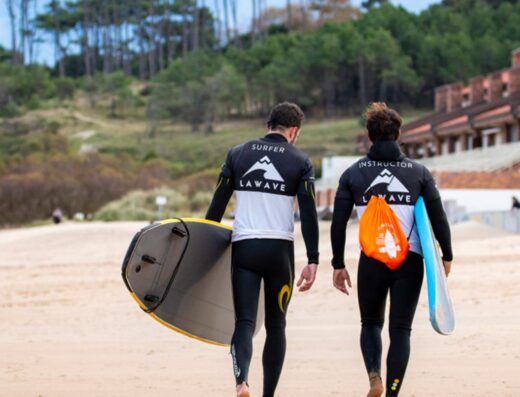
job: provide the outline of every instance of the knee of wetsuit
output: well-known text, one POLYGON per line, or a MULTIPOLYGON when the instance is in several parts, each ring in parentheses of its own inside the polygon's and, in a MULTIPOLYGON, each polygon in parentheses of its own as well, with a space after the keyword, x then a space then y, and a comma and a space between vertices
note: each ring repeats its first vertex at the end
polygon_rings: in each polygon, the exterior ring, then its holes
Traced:
POLYGON ((389 327, 389 332, 391 336, 393 332, 394 333, 404 333, 408 335, 410 335, 412 330, 411 325, 407 323, 393 322, 391 320, 389 327))
POLYGON ((285 319, 277 321, 268 321, 266 318, 265 324, 265 328, 267 333, 278 332, 284 332, 286 327, 286 323, 285 319))
POLYGON ((377 327, 381 329, 383 328, 384 324, 384 319, 376 318, 362 318, 361 323, 362 321, 362 327, 377 327))
POLYGON ((236 321, 236 327, 239 328, 250 330, 254 331, 256 327, 256 320, 252 320, 249 318, 237 318, 236 321))

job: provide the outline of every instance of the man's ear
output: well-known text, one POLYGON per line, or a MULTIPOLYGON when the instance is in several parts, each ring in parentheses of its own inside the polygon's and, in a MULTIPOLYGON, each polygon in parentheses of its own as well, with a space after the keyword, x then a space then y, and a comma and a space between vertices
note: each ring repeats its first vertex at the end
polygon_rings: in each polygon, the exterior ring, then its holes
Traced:
POLYGON ((401 130, 399 130, 396 138, 397 141, 400 141, 401 137, 401 130))
POLYGON ((292 127, 291 130, 291 141, 294 143, 296 140, 298 136, 299 127, 292 127))

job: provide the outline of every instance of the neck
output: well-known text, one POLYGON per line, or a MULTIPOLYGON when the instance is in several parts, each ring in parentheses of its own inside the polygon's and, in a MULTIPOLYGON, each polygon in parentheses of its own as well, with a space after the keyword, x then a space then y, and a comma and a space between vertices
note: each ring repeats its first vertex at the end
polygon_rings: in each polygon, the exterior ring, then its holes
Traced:
POLYGON ((273 130, 268 130, 266 134, 266 136, 279 137, 283 138, 284 139, 288 142, 289 142, 289 138, 283 133, 279 131, 273 130))
POLYGON ((404 154, 401 152, 399 144, 397 141, 376 141, 370 148, 368 155, 371 158, 375 160, 391 161, 400 160, 404 158, 404 154))

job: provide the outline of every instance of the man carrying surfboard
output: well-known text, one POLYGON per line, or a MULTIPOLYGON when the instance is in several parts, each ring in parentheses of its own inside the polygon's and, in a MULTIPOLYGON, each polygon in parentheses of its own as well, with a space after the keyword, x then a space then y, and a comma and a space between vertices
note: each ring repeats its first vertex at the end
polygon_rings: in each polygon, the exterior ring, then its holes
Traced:
POLYGON ((273 397, 281 373, 286 349, 285 329, 287 308, 292 294, 294 278, 294 199, 298 197, 302 231, 307 250, 308 264, 303 270, 297 285, 300 291, 308 291, 312 286, 316 276, 318 260, 318 222, 314 196, 314 170, 308 157, 294 146, 300 133, 304 114, 296 104, 285 102, 273 107, 267 123, 267 134, 262 138, 247 142, 231 149, 222 168, 214 197, 206 215, 207 219, 220 222, 234 190, 236 194, 236 205, 232 239, 232 282, 236 321, 231 346, 231 350, 238 397, 249 397, 248 375, 252 352, 252 341, 257 313, 261 280, 264 284, 266 339, 262 358, 264 375, 263 384, 263 397, 273 397))
POLYGON ((383 102, 370 105, 365 114, 368 135, 372 145, 367 156, 348 168, 341 177, 335 200, 331 234, 333 253, 333 285, 342 292, 348 294, 347 284, 351 288, 351 281, 344 262, 344 254, 347 223, 355 204, 360 222, 360 243, 362 247, 358 270, 358 296, 362 327, 360 340, 362 353, 371 386, 367 397, 380 397, 384 392, 381 371, 382 346, 381 335, 384 319, 386 297, 390 292, 390 314, 389 322, 390 344, 387 359, 386 396, 397 396, 402 385, 410 354, 410 339, 411 329, 424 275, 421 246, 414 219, 414 206, 419 197, 423 197, 435 236, 441 247, 446 275, 450 272, 452 256, 450 229, 434 179, 426 167, 405 157, 399 145, 401 118, 397 112, 389 108, 383 102))

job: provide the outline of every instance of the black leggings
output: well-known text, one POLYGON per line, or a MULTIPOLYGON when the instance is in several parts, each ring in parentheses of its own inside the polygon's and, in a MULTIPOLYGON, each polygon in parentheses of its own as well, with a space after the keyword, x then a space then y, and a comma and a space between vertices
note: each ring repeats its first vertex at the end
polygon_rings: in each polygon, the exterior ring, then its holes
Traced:
POLYGON ((421 289, 423 276, 423 261, 421 256, 410 251, 408 256, 401 266, 395 270, 391 270, 382 263, 361 253, 358 272, 358 297, 361 316, 362 328, 360 342, 365 365, 369 375, 381 374, 381 366, 382 348, 381 333, 384 321, 386 298, 390 291, 390 321, 389 325, 390 345, 387 357, 387 365, 386 396, 397 396, 401 387, 406 370, 410 354, 410 338, 413 320, 421 289))
POLYGON ((237 385, 247 380, 252 353, 252 340, 256 324, 259 296, 261 281, 264 280, 265 304, 265 317, 266 339, 262 358, 264 375, 263 384, 263 397, 273 397, 281 373, 285 355, 286 345, 285 331, 286 321, 286 314, 293 287, 294 261, 294 251, 292 242, 283 240, 265 239, 252 239, 233 243, 232 256, 233 269, 232 276, 233 293, 236 319, 235 328, 231 344, 231 351, 233 359, 233 367, 237 385))

